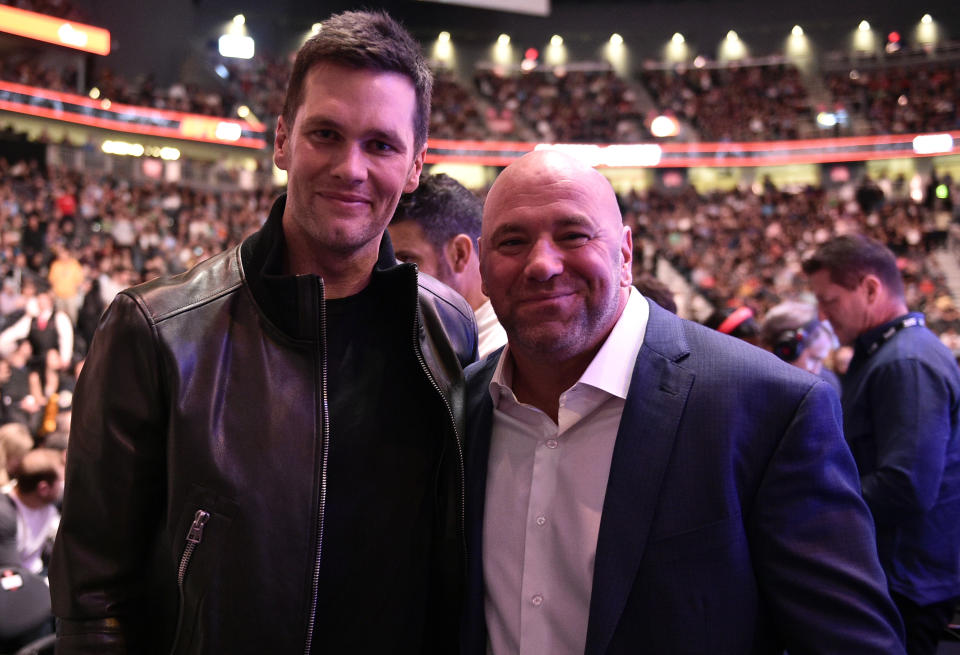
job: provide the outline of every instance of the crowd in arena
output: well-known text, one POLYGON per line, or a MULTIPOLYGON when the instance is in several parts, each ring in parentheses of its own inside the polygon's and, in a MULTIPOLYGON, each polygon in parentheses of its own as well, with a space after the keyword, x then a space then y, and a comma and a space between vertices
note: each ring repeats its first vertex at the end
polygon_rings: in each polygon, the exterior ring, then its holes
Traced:
POLYGON ((869 133, 914 133, 960 129, 960 70, 955 63, 920 63, 877 69, 852 70, 828 74, 825 82, 837 108, 845 108, 852 118, 861 119, 869 133))
POLYGON ((661 110, 667 110, 695 126, 704 140, 717 141, 746 141, 795 139, 799 137, 801 126, 812 124, 811 103, 799 70, 795 66, 783 65, 713 68, 647 69, 642 76, 643 82, 651 92, 661 110))

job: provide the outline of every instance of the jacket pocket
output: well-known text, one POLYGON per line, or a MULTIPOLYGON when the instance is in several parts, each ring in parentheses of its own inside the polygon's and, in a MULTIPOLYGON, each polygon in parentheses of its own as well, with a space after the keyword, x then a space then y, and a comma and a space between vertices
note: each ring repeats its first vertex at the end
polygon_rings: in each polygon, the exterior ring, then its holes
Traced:
POLYGON ((218 563, 233 517, 232 504, 205 491, 191 494, 180 515, 172 542, 172 556, 176 566, 175 573, 179 599, 177 624, 171 653, 175 655, 199 651, 201 645, 196 643, 195 630, 199 616, 203 610, 206 596, 217 573, 218 563))

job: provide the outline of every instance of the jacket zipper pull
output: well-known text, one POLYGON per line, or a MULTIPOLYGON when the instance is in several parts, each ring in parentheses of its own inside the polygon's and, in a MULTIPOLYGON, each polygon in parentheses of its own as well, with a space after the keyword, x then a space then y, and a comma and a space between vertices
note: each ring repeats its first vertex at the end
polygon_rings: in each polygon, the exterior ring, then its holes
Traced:
POLYGON ((199 543, 201 542, 203 534, 203 529, 210 517, 209 513, 203 510, 197 510, 186 539, 186 544, 179 563, 177 579, 178 587, 182 588, 187 568, 193 553, 199 543))
POLYGON ((194 519, 187 537, 187 541, 194 544, 199 544, 202 539, 202 535, 204 526, 209 519, 210 514, 202 510, 198 510, 195 515, 194 519))

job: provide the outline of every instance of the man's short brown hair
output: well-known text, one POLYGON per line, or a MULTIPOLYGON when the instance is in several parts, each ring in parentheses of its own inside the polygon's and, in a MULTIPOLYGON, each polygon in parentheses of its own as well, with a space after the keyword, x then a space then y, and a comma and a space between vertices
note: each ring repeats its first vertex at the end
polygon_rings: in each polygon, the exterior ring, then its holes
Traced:
POLYGON ((414 145, 417 153, 426 142, 429 125, 433 78, 419 45, 403 27, 383 11, 349 11, 334 15, 322 23, 320 31, 305 42, 297 53, 288 82, 282 113, 283 120, 291 129, 297 110, 303 102, 305 78, 310 70, 319 63, 326 62, 357 69, 399 73, 410 79, 416 93, 416 111, 414 119, 414 145))
POLYGON ((881 242, 861 234, 839 236, 825 243, 810 257, 803 262, 802 267, 805 274, 809 276, 822 270, 827 271, 832 282, 849 290, 855 289, 867 274, 872 274, 879 278, 889 292, 902 299, 904 295, 903 281, 893 253, 881 242))

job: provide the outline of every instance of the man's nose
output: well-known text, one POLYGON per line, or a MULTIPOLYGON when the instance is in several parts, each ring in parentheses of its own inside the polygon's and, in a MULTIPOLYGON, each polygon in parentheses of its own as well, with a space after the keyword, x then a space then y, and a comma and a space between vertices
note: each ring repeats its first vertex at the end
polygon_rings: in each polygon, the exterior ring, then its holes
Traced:
POLYGON ((545 281, 561 273, 563 269, 562 253, 556 246, 551 239, 541 238, 534 243, 529 253, 525 273, 529 278, 539 281, 545 281))
POLYGON ((333 176, 346 182, 353 184, 364 181, 367 176, 367 160, 362 148, 359 144, 351 143, 344 143, 334 154, 335 160, 331 168, 331 172, 333 176))

